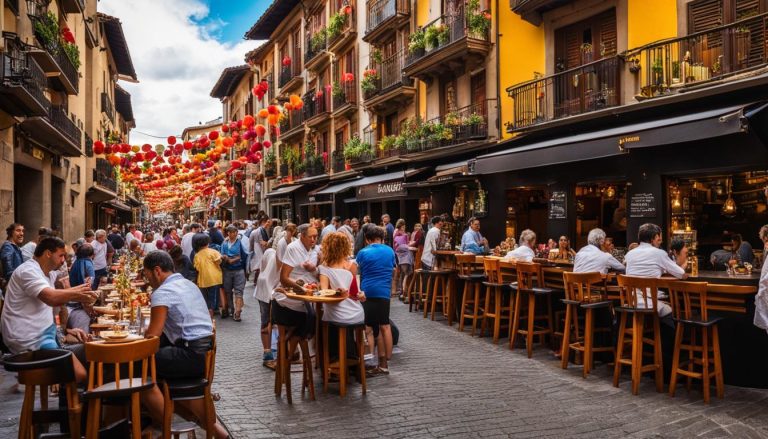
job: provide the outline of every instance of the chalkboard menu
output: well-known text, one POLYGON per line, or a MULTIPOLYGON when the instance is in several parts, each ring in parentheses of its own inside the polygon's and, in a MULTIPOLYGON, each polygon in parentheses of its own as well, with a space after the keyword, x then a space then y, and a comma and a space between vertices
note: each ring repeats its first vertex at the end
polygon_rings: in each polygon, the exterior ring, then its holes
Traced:
POLYGON ((656 200, 654 194, 650 193, 636 193, 631 196, 629 210, 629 218, 652 218, 657 216, 656 200))
POLYGON ((550 198, 549 203, 549 219, 567 219, 567 213, 566 206, 567 196, 565 191, 553 191, 550 198))

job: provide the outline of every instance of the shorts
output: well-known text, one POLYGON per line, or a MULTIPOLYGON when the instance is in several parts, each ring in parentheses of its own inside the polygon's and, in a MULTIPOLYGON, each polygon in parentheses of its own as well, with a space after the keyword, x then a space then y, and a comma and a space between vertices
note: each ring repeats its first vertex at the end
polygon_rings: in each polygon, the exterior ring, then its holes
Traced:
POLYGON ((263 329, 267 328, 270 323, 270 303, 259 301, 260 315, 260 320, 261 324, 260 328, 263 329))
POLYGON ((390 314, 390 298, 368 298, 362 303, 365 316, 365 325, 376 328, 380 325, 388 325, 390 320, 389 318, 390 314))
POLYGON ((293 336, 305 337, 313 335, 314 331, 314 318, 307 313, 296 311, 286 307, 280 306, 274 299, 271 303, 271 316, 272 322, 276 324, 295 328, 293 332, 293 336))
POLYGON ((228 294, 232 293, 234 297, 242 298, 246 282, 245 274, 243 269, 233 270, 223 269, 223 288, 228 294))
POLYGON ((205 360, 206 350, 210 349, 210 343, 206 349, 205 343, 201 342, 199 347, 193 348, 175 345, 171 344, 164 335, 161 338, 161 346, 155 354, 156 370, 157 376, 168 379, 197 378, 203 376, 205 371, 205 360))
POLYGON ((207 306, 209 310, 214 310, 218 309, 219 303, 218 304, 219 296, 219 290, 222 285, 216 285, 211 287, 201 288, 200 289, 206 301, 207 306))
POLYGON ((40 345, 38 349, 41 350, 59 349, 60 347, 59 342, 58 344, 57 328, 55 324, 53 324, 46 329, 41 336, 41 341, 40 345))

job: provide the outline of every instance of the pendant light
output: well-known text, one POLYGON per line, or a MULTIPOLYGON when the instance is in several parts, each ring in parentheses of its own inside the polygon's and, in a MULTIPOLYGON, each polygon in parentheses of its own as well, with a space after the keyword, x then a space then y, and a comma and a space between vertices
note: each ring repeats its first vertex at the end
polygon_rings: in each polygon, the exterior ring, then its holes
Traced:
POLYGON ((728 195, 726 200, 721 209, 721 214, 727 218, 731 218, 735 217, 737 211, 737 207, 735 202, 732 196, 731 189, 731 183, 729 179, 726 183, 727 187, 728 195))

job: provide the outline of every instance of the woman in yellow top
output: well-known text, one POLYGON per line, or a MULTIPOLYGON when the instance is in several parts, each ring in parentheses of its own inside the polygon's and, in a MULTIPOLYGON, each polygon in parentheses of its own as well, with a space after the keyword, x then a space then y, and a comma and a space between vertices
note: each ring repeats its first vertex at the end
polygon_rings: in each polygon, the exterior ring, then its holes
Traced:
MULTIPOLYGON (((197 284, 204 296, 211 316, 218 307, 219 303, 219 294, 223 282, 221 264, 221 253, 208 247, 210 241, 210 237, 203 233, 197 233, 192 240, 193 248, 195 252, 194 261, 193 265, 198 274, 197 277, 197 284)), ((226 318, 226 306, 222 302, 222 318, 226 318)))
POLYGON ((559 239, 556 249, 550 249, 549 254, 549 260, 556 261, 565 262, 572 261, 575 256, 575 252, 570 246, 570 242, 568 237, 563 235, 559 239))

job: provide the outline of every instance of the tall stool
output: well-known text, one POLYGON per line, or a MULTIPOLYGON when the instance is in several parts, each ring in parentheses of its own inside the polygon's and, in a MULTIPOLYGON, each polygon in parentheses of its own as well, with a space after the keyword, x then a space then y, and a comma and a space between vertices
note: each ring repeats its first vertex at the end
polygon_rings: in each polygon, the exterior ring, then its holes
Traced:
POLYGON ((77 390, 72 355, 70 351, 59 349, 26 352, 12 356, 4 360, 4 368, 9 371, 18 373, 18 381, 26 387, 19 422, 18 439, 29 439, 37 436, 40 432, 34 432, 35 425, 59 422, 63 424, 68 423, 69 427, 69 436, 73 439, 80 439, 80 425, 82 408, 77 390), (62 384, 62 391, 66 391, 68 409, 48 409, 48 387, 54 384, 62 384), (36 387, 40 388, 40 409, 34 411, 36 387))
POLYGON ((719 342, 718 323, 722 318, 708 316, 707 299, 707 282, 692 282, 672 281, 668 283, 676 329, 673 360, 669 389, 670 396, 674 396, 677 382, 678 374, 686 376, 689 389, 691 379, 702 379, 704 403, 710 403, 710 380, 714 378, 717 398, 723 398, 724 388, 719 342), (687 360, 680 362, 681 350, 687 352, 687 360))
POLYGON ((421 295, 423 274, 422 275, 423 269, 416 269, 413 274, 409 277, 409 281, 406 290, 407 300, 409 307, 409 312, 412 312, 415 304, 417 312, 419 309, 421 295))
POLYGON ((85 353, 89 366, 88 389, 83 396, 88 402, 88 417, 86 439, 95 439, 98 435, 98 431, 101 420, 102 399, 121 398, 129 398, 132 433, 132 438, 137 439, 141 438, 140 409, 140 393, 153 387, 156 382, 154 354, 159 350, 159 338, 155 337, 126 343, 117 344, 99 343, 85 343, 85 353), (103 372, 105 364, 113 366, 114 382, 103 383, 103 372), (139 377, 134 377, 135 362, 141 362, 139 377), (128 374, 125 378, 121 378, 121 369, 122 365, 127 365, 128 374))
POLYGON ((483 271, 483 265, 477 261, 476 255, 455 255, 458 272, 457 278, 464 282, 459 318, 459 331, 463 332, 466 319, 472 319, 472 329, 471 334, 473 337, 477 326, 478 319, 482 318, 481 314, 480 295, 482 284, 486 277, 483 271), (468 305, 471 309, 471 313, 467 311, 468 305))
POLYGON ((492 339, 494 344, 497 344, 499 339, 502 320, 511 320, 511 308, 505 305, 504 292, 509 289, 509 285, 504 280, 500 266, 501 260, 494 258, 483 258, 483 264, 486 280, 481 283, 485 286, 485 297, 483 309, 481 329, 481 334, 485 333, 487 325, 489 319, 493 321, 492 339))
MULTIPOLYGON (((289 340, 292 330, 284 325, 278 325, 278 355, 275 373, 275 394, 279 397, 282 393, 282 388, 285 384, 286 397, 289 404, 292 404, 291 379, 291 358, 292 352, 289 351, 289 340)), ((315 401, 315 394, 312 371, 312 364, 309 351, 308 340, 302 336, 298 344, 301 353, 302 361, 302 385, 301 392, 302 398, 305 394, 305 391, 308 387, 311 400, 315 401)))
POLYGON ((365 371, 364 348, 364 335, 365 327, 364 323, 348 325, 334 322, 322 322, 323 340, 326 345, 323 352, 324 359, 323 378, 323 391, 327 393, 329 380, 331 373, 336 373, 339 378, 339 385, 340 395, 342 398, 346 396, 348 377, 348 365, 357 362, 359 378, 362 388, 362 394, 365 395, 367 391, 365 371), (339 358, 336 363, 330 363, 329 350, 327 345, 329 338, 329 327, 333 327, 338 329, 338 350, 339 358), (347 329, 351 327, 354 331, 357 358, 348 358, 346 353, 347 343, 347 329))
POLYGON ((431 320, 435 321, 436 306, 440 304, 443 315, 449 319, 449 324, 452 319, 449 317, 450 300, 450 296, 447 292, 449 277, 452 271, 446 270, 426 270, 427 278, 426 288, 427 294, 425 303, 424 314, 425 319, 431 313, 431 320))
POLYGON ((654 372, 657 392, 663 392, 663 373, 660 330, 660 324, 657 310, 658 280, 653 278, 644 278, 619 275, 618 282, 620 293, 620 306, 614 309, 621 315, 619 328, 613 384, 618 388, 622 365, 631 366, 632 393, 637 396, 642 372, 654 372), (643 349, 645 345, 650 345, 653 349, 653 361, 649 364, 643 364, 643 349), (624 358, 624 348, 628 343, 631 347, 631 358, 624 358), (650 328, 645 327, 647 318, 651 320, 650 328), (631 315, 631 327, 627 326, 631 315), (648 328, 649 338, 644 334, 648 328))
POLYGON ((611 328, 595 328, 594 313, 596 309, 610 310, 612 304, 606 297, 605 279, 600 272, 582 273, 563 272, 563 276, 566 295, 562 302, 566 304, 565 324, 563 332, 563 340, 561 350, 561 367, 567 370, 569 359, 570 348, 583 353, 583 377, 586 378, 592 368, 593 352, 612 352, 615 359, 615 351, 613 346, 601 347, 594 347, 594 333, 598 331, 610 333, 611 328), (584 325, 580 335, 579 309, 584 310, 584 325), (572 330, 575 336, 575 342, 570 341, 572 330), (601 285, 593 290, 593 285, 601 285))
POLYGON ((181 433, 194 434, 198 424, 192 422, 185 422, 178 424, 172 424, 175 401, 203 399, 206 409, 206 418, 199 421, 206 432, 206 439, 213 439, 216 420, 212 394, 211 390, 215 368, 216 346, 214 337, 212 348, 206 353, 204 376, 199 378, 166 380, 162 384, 161 388, 164 396, 164 406, 163 433, 164 437, 177 436, 181 433))
POLYGON ((537 263, 527 263, 520 262, 516 263, 517 276, 516 295, 514 309, 513 326, 509 342, 509 348, 513 350, 517 334, 525 335, 528 359, 532 357, 533 341, 533 336, 539 336, 543 345, 545 335, 553 335, 553 325, 551 299, 552 289, 543 287, 543 273, 541 265, 537 263), (525 299, 527 306, 527 324, 525 328, 521 328, 521 306, 525 299), (536 314, 536 308, 537 296, 546 300, 544 314, 536 314), (546 323, 537 325, 537 321, 546 323), (534 286, 534 278, 536 278, 536 286, 534 286))

